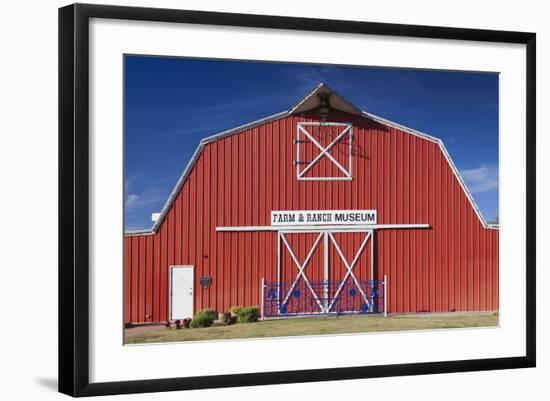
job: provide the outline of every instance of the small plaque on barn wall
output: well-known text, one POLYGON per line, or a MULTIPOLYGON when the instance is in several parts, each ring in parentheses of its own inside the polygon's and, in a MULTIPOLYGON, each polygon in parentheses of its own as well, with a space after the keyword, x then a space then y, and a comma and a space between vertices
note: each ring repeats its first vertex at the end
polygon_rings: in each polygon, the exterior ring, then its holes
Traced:
POLYGON ((203 288, 209 287, 212 283, 212 277, 210 276, 202 276, 200 279, 200 283, 203 288))

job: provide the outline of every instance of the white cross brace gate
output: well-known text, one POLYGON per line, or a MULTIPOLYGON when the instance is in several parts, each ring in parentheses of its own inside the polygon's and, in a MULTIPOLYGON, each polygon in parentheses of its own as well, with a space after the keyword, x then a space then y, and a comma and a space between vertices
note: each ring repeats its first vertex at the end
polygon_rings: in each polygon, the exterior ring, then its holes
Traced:
MULTIPOLYGON (((330 231, 300 231, 300 233, 319 233, 314 243, 309 251, 305 260, 301 264, 295 252, 289 243, 285 235, 289 233, 296 233, 296 231, 279 231, 278 236, 278 281, 281 282, 281 245, 283 244, 291 256, 297 268, 298 272, 287 293, 281 295, 281 289, 279 289, 278 299, 283 301, 279 304, 279 312, 286 305, 290 298, 299 279, 303 279, 307 287, 311 293, 319 308, 319 313, 331 313, 333 308, 347 281, 351 277, 365 302, 369 307, 371 302, 353 271, 368 243, 372 238, 373 230, 359 231, 351 231, 347 230, 342 232, 354 232, 365 233, 365 236, 351 263, 347 259, 343 253, 341 248, 335 238, 333 233, 339 231, 330 231), (306 269, 310 262, 312 257, 321 241, 324 238, 324 280, 325 281, 323 302, 312 286, 306 273, 306 269), (332 242, 347 270, 345 275, 339 285, 331 301, 329 301, 329 289, 328 285, 329 271, 329 264, 328 249, 329 241, 332 242)), ((371 280, 374 276, 374 256, 372 242, 370 259, 371 269, 371 280)))

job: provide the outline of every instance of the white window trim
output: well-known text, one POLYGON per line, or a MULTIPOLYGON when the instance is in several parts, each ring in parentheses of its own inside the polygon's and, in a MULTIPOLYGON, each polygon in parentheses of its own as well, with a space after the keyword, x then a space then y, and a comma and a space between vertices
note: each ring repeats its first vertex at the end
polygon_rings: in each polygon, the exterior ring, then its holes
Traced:
POLYGON ((352 157, 353 133, 353 127, 352 123, 318 122, 298 122, 297 127, 296 141, 297 151, 296 173, 298 180, 309 181, 332 181, 353 180, 353 161, 352 157), (322 146, 307 130, 304 126, 338 126, 344 128, 332 142, 326 147, 322 146), (327 157, 345 175, 341 177, 315 176, 304 176, 304 174, 320 161, 323 157, 327 157), (305 168, 301 169, 300 151, 301 133, 311 141, 320 151, 320 152, 305 168), (347 135, 349 142, 349 165, 347 169, 338 162, 328 151, 333 147, 347 135))

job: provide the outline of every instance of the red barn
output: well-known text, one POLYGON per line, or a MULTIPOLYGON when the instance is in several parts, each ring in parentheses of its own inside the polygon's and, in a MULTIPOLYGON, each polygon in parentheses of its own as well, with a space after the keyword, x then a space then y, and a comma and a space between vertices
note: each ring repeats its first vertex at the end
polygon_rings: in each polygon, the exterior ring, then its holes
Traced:
POLYGON ((226 312, 233 306, 261 305, 269 316, 307 313, 380 312, 400 313, 498 310, 498 288, 498 227, 488 224, 480 212, 441 140, 362 111, 324 84, 320 85, 288 111, 203 139, 150 230, 126 233, 124 243, 125 323, 157 322, 189 317, 204 307, 226 312))

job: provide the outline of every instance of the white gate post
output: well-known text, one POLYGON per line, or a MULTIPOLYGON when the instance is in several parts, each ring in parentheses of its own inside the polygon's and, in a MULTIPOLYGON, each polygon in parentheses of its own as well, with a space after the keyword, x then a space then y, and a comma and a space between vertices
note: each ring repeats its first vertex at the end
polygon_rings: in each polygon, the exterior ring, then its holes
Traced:
POLYGON ((324 313, 328 313, 329 297, 329 249, 328 251, 329 242, 328 231, 325 231, 324 234, 324 289, 324 313))
POLYGON ((265 280, 262 276, 261 283, 261 307, 260 305, 261 311, 261 320, 264 320, 264 302, 265 284, 265 280))
POLYGON ((280 315, 281 301, 281 237, 282 233, 281 231, 277 231, 277 315, 280 315))
POLYGON ((384 317, 387 317, 387 277, 385 273, 384 276, 384 317))

